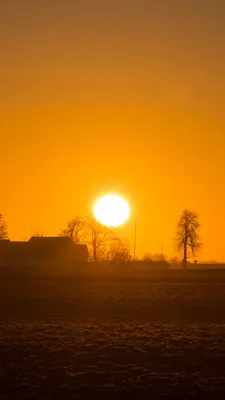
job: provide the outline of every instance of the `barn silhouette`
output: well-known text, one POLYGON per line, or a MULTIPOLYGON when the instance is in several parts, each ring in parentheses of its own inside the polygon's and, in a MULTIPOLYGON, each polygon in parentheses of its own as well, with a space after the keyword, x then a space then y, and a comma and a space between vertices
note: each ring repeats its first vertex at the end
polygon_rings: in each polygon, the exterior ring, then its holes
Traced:
POLYGON ((74 244, 71 238, 67 237, 32 237, 27 241, 20 241, 0 240, 0 265, 24 266, 29 265, 52 266, 60 264, 65 265, 72 265, 74 264, 88 261, 88 252, 87 245, 82 244, 74 244))

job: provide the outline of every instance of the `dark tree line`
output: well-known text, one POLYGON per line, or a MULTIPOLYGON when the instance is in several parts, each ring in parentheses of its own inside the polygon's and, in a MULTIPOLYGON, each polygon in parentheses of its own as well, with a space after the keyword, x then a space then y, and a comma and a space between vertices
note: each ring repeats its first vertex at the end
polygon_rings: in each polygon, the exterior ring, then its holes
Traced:
MULTIPOLYGON (((88 246, 91 259, 95 261, 103 260, 114 261, 128 261, 132 258, 128 248, 119 238, 117 229, 111 229, 100 224, 94 217, 84 218, 79 216, 75 216, 69 220, 64 229, 60 232, 59 236, 63 236, 70 237, 75 244, 87 244, 88 246)), ((200 227, 199 218, 197 214, 187 209, 182 212, 178 223, 176 237, 176 247, 178 252, 182 252, 183 263, 183 267, 186 268, 189 256, 195 256, 202 245, 200 238, 199 231, 200 227)), ((7 226, 2 214, 0 212, 0 240, 4 240, 8 239, 8 235, 7 226)), ((144 256, 146 260, 147 260, 153 257, 144 256)), ((34 236, 42 236, 42 234, 37 234, 34 236)))

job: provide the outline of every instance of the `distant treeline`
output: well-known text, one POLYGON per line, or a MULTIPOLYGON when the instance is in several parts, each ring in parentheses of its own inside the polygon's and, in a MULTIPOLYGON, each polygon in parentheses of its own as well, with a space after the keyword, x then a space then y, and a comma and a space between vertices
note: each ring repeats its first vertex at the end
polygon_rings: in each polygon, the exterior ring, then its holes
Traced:
MULTIPOLYGON (((129 262, 134 258, 129 249, 129 245, 119 238, 119 228, 110 228, 101 224, 92 216, 86 218, 76 215, 68 221, 65 227, 59 232, 58 236, 63 236, 70 237, 75 244, 87 244, 90 256, 90 260, 96 261, 119 262, 129 262)), ((181 214, 177 227, 176 238, 175 238, 177 254, 182 256, 174 257, 169 259, 163 254, 146 254, 142 259, 147 262, 167 264, 182 264, 185 269, 191 256, 195 263, 197 263, 196 255, 202 245, 199 234, 199 229, 200 227, 198 215, 192 211, 184 210, 181 214)), ((0 214, 0 240, 4 240, 8 239, 8 235, 7 226, 2 214, 0 214)), ((36 232, 33 236, 41 236, 44 234, 36 232)))

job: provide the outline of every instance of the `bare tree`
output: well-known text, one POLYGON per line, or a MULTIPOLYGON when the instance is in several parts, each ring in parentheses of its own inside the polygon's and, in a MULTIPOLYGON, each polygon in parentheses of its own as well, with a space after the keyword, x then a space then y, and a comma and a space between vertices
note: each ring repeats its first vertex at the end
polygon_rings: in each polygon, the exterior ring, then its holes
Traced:
MULTIPOLYGON (((105 226, 98 222, 95 218, 91 216, 87 218, 83 218, 76 216, 69 220, 65 228, 60 232, 59 236, 68 237, 72 239, 75 244, 87 244, 89 248, 89 253, 94 261, 106 260, 109 256, 109 251, 119 240, 116 235, 117 229, 113 229, 105 226)), ((125 252, 125 249, 122 250, 125 252)))
POLYGON ((86 227, 87 231, 87 243, 90 247, 90 252, 94 261, 98 261, 101 258, 105 259, 105 254, 110 243, 113 239, 115 235, 115 231, 105 226, 100 223, 93 217, 89 217, 85 222, 86 227))
POLYGON ((128 248, 119 238, 114 238, 114 239, 109 247, 109 249, 107 253, 107 259, 108 261, 119 262, 126 262, 131 261, 132 257, 128 248))
POLYGON ((176 240, 177 248, 178 251, 183 251, 183 267, 186 268, 189 251, 191 250, 193 256, 195 256, 197 251, 201 247, 200 238, 198 233, 200 226, 198 219, 198 215, 193 212, 185 209, 182 213, 178 224, 176 240))
POLYGON ((76 245, 77 244, 83 244, 85 241, 87 235, 86 228, 86 223, 82 218, 78 216, 74 216, 73 218, 69 220, 65 228, 60 232, 59 236, 66 237, 70 237, 76 245))
POLYGON ((2 214, 0 214, 0 240, 4 240, 8 239, 8 235, 6 222, 5 222, 2 214))

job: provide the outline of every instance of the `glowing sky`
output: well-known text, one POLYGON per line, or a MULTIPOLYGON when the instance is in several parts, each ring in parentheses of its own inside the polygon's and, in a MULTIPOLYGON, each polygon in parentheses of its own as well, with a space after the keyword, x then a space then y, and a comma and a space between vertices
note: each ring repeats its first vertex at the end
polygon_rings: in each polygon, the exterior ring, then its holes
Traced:
POLYGON ((134 222, 137 221, 137 256, 147 252, 160 252, 162 242, 166 254, 173 255, 176 223, 183 208, 189 208, 200 213, 204 246, 200 259, 225 260, 223 224, 225 217, 225 190, 224 186, 225 164, 225 23, 225 0, 100 0, 33 0, 1 0, 0 5, 0 103, 1 111, 0 126, 1 152, 0 163, 1 185, 0 211, 4 214, 11 238, 19 240, 30 235, 30 231, 41 230, 47 235, 56 235, 74 213, 85 215, 89 212, 94 200, 106 191, 117 192, 126 197, 130 204, 132 217, 124 228, 124 234, 132 243, 134 222))

